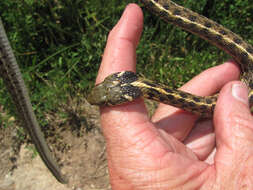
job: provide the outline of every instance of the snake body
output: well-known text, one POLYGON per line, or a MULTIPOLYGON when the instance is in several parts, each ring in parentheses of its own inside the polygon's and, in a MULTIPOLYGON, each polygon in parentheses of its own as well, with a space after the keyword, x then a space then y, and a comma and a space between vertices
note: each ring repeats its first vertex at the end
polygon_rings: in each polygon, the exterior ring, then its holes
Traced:
POLYGON ((67 183, 66 178, 61 174, 60 169, 53 157, 45 140, 43 133, 42 133, 32 108, 31 102, 23 79, 19 68, 5 32, 1 19, 0 20, 0 75, 3 79, 5 85, 10 94, 16 108, 17 114, 22 124, 29 134, 40 156, 48 168, 58 181, 62 183, 67 183))
MULTIPOLYGON (((217 98, 218 95, 205 97, 196 96, 179 90, 173 89, 164 85, 160 85, 142 78, 131 72, 127 71, 122 71, 124 72, 115 73, 109 76, 100 84, 93 88, 89 97, 88 100, 91 104, 100 105, 116 105, 131 101, 142 96, 160 102, 178 107, 203 117, 212 117, 217 98)), ((141 0, 149 10, 166 21, 180 27, 185 30, 197 35, 231 55, 236 62, 241 66, 241 80, 249 87, 249 101, 252 106, 253 102, 253 47, 247 43, 239 36, 215 22, 188 9, 178 5, 171 1, 167 0, 141 0)))

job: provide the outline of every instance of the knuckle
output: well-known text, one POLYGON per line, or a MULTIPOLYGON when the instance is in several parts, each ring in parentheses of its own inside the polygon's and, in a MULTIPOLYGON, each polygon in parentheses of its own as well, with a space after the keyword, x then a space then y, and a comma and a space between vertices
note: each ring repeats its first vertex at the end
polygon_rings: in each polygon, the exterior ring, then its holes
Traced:
POLYGON ((228 124, 229 129, 227 130, 230 130, 234 137, 240 141, 237 142, 247 142, 251 144, 253 141, 253 134, 252 136, 253 130, 253 120, 251 116, 252 115, 240 113, 232 113, 228 120, 229 121, 228 124))

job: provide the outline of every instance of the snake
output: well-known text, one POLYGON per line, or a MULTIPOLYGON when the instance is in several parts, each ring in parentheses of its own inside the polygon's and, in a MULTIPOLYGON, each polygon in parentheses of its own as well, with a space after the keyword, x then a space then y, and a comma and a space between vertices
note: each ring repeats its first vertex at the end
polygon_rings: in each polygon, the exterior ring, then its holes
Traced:
POLYGON ((29 95, 23 79, 18 65, 12 49, 8 40, 1 18, 0 19, 0 75, 3 80, 4 84, 5 84, 13 102, 16 108, 16 113, 22 125, 28 132, 41 158, 47 167, 53 175, 59 182, 64 184, 68 182, 67 178, 62 174, 59 166, 52 155, 50 150, 47 144, 43 134, 40 128, 32 107, 29 95))
MULTIPOLYGON (((102 83, 95 86, 91 91, 87 98, 88 102, 95 105, 104 106, 111 106, 125 103, 143 97, 178 107, 203 117, 212 117, 218 95, 203 97, 197 96, 175 89, 165 86, 167 85, 157 84, 147 79, 140 77, 133 72, 129 71, 121 71, 113 74, 107 77, 102 83)), ((208 41, 212 44, 223 50, 233 57, 233 59, 241 66, 241 80, 249 87, 249 103, 253 104, 253 79, 252 75, 253 69, 253 49, 251 45, 246 42, 239 36, 215 22, 188 9, 178 5, 170 0, 141 0, 144 5, 152 12, 162 18, 166 21, 182 28, 208 41)), ((14 54, 9 42, 3 25, 0 18, 0 76, 3 80, 14 104, 18 118, 21 122, 23 126, 28 132, 40 156, 47 167, 54 177, 61 183, 68 183, 68 179, 62 174, 59 165, 55 160, 47 144, 43 134, 40 128, 32 107, 28 92, 14 54)))
MULTIPOLYGON (((212 118, 217 100, 218 94, 211 96, 198 96, 176 89, 170 87, 163 84, 156 83, 140 76, 133 72, 129 71, 123 71, 114 73, 105 78, 103 82, 95 86, 91 91, 87 99, 90 104, 101 106, 113 106, 123 104, 134 100, 141 97, 149 99, 180 108, 204 118, 212 118)), ((248 96, 250 105, 253 105, 253 47, 239 36, 221 25, 209 19, 175 3, 169 0, 141 0, 144 4, 151 12, 160 17, 165 21, 173 24, 189 32, 194 34, 207 41, 229 54, 240 66, 241 72, 240 79, 248 86, 249 92, 248 96)))

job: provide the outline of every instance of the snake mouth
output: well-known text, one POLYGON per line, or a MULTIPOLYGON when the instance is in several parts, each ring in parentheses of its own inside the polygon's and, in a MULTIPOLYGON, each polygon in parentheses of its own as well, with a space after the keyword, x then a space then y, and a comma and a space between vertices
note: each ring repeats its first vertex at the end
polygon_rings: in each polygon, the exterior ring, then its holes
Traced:
POLYGON ((87 98, 87 101, 92 105, 106 105, 107 99, 106 93, 106 89, 103 84, 103 83, 96 85, 91 91, 87 98))

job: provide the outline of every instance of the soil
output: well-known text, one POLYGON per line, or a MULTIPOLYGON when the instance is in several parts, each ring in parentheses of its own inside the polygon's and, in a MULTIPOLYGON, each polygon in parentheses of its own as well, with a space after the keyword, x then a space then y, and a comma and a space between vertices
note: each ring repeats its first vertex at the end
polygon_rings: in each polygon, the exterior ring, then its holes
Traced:
MULTIPOLYGON (((89 105, 85 100, 71 100, 65 105, 59 106, 60 111, 68 115, 64 118, 59 117, 59 114, 51 113, 47 113, 46 118, 51 125, 42 130, 52 151, 61 167, 62 172, 69 178, 69 182, 66 186, 61 184, 56 181, 37 154, 34 147, 27 136, 22 139, 22 132, 16 123, 17 123, 13 117, 9 119, 13 121, 13 126, 4 127, 1 123, 0 130, 0 190, 88 190, 105 190, 110 189, 106 158, 105 143, 100 127, 99 116, 99 111, 97 107, 89 105)), ((1 115, 5 114, 2 109, 0 111, 1 115)))
MULTIPOLYGON (((5 127, 5 123, 1 123, 0 128, 0 190, 107 190, 111 189, 109 182, 109 177, 108 173, 105 146, 105 141, 101 130, 99 112, 98 107, 90 105, 85 99, 76 98, 74 99, 70 98, 67 103, 58 107, 57 111, 45 114, 45 118, 50 125, 42 128, 48 144, 61 168, 62 172, 67 175, 69 182, 67 185, 60 184, 52 175, 41 160, 36 151, 28 136, 18 124, 14 117, 10 117, 6 123, 11 123, 11 126, 5 127), (59 117, 63 115, 66 117, 59 117)), ((149 111, 150 117, 158 104, 151 101, 145 101, 146 105, 149 111)), ((0 106, 0 117, 4 119, 7 115, 0 106)))

